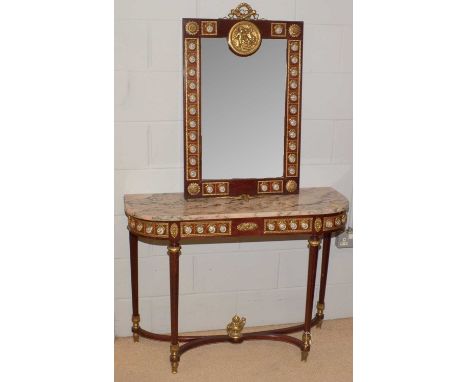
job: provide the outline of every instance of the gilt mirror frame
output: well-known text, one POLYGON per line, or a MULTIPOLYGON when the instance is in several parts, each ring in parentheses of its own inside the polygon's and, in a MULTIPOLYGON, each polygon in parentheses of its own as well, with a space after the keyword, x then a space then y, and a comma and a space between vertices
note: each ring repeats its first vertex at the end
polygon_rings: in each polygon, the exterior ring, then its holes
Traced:
POLYGON ((205 197, 226 197, 253 196, 269 194, 295 194, 299 192, 300 166, 302 80, 303 44, 303 21, 283 21, 259 19, 257 13, 247 3, 241 3, 237 8, 233 9, 227 18, 214 19, 186 18, 182 19, 183 53, 183 93, 184 127, 184 197, 187 199, 205 197), (255 33, 260 33, 260 39, 287 39, 285 56, 286 62, 286 77, 284 81, 285 94, 284 117, 283 176, 270 178, 220 179, 204 179, 202 168, 202 143, 201 90, 201 38, 224 38, 233 53, 242 56, 254 54, 261 42, 252 44, 250 51, 244 52, 233 45, 229 32, 240 25, 249 28, 255 33))

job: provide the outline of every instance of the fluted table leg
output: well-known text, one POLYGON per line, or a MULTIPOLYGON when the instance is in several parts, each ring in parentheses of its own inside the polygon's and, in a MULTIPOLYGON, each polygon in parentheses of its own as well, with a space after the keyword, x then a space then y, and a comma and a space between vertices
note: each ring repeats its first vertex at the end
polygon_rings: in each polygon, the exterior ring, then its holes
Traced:
POLYGON ((321 328, 322 322, 324 318, 325 298, 327 279, 329 259, 331 236, 329 232, 324 234, 322 253, 321 271, 320 282, 319 296, 317 304, 317 310, 316 317, 319 319, 318 328, 321 328))
POLYGON ((129 234, 130 250, 131 281, 132 299, 132 329, 134 342, 139 342, 139 334, 138 334, 140 318, 139 312, 138 295, 138 237, 130 232, 129 234))
POLYGON ((180 358, 178 336, 178 311, 179 289, 179 257, 181 252, 179 242, 171 242, 168 247, 168 251, 170 266, 170 299, 171 321, 171 335, 170 356, 170 360, 172 368, 172 373, 177 373, 178 366, 180 358))
POLYGON ((307 291, 305 313, 304 331, 303 333, 302 340, 303 342, 302 361, 306 361, 308 354, 310 350, 311 340, 311 334, 310 334, 312 314, 314 293, 315 293, 315 285, 317 265, 318 255, 318 250, 320 243, 320 237, 316 236, 312 236, 308 242, 309 252, 309 258, 307 282, 307 291))

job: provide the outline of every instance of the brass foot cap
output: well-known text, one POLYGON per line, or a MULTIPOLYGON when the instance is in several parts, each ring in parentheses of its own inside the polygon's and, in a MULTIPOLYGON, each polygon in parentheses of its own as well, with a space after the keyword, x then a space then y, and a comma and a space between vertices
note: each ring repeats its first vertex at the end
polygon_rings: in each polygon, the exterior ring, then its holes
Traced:
POLYGON ((301 354, 301 361, 306 362, 307 360, 307 359, 309 352, 307 351, 302 351, 301 354))

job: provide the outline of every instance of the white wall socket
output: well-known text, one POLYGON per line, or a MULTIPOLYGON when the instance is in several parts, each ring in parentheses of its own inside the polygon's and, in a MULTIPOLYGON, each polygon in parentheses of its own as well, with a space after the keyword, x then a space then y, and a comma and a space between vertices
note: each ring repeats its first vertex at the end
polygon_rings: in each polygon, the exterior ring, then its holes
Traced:
POLYGON ((348 227, 345 231, 338 235, 337 235, 335 240, 335 244, 337 248, 352 248, 353 246, 353 229, 352 227, 348 227))

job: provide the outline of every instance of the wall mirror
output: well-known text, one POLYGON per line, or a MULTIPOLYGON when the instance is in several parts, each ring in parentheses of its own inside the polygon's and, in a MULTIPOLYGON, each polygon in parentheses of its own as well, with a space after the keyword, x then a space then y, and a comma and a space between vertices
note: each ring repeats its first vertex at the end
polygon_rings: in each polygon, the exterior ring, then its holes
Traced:
POLYGON ((259 19, 257 12, 244 2, 229 12, 228 18, 216 19, 183 19, 182 25, 183 29, 184 155, 184 193, 186 198, 298 193, 299 188, 302 69, 302 53, 303 23, 296 21, 276 21, 259 19))

